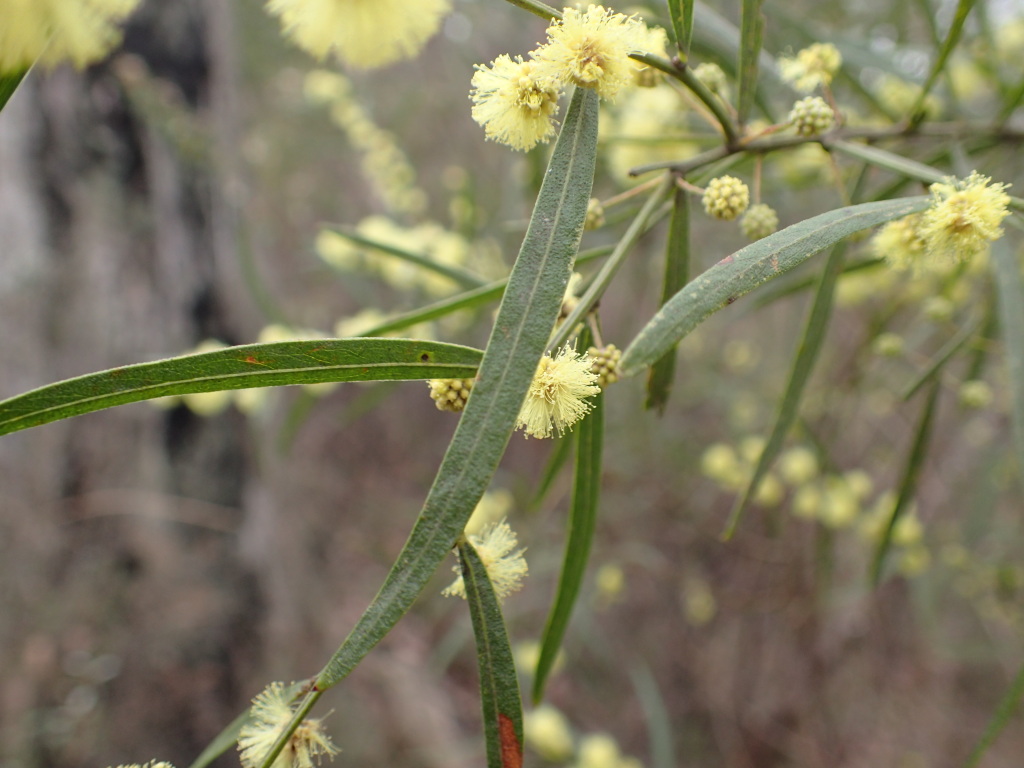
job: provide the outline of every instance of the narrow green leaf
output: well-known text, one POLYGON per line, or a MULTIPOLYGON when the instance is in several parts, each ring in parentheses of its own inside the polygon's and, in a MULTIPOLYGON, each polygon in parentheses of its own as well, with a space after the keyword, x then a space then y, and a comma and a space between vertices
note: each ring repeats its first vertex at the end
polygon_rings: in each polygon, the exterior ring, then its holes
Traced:
POLYGON ((925 369, 906 386, 901 396, 903 400, 908 400, 916 394, 923 385, 936 376, 949 360, 968 342, 974 338, 981 324, 980 318, 976 318, 964 326, 959 333, 947 342, 925 369))
POLYGON ((214 762, 218 757, 236 747, 239 733, 250 717, 248 708, 239 715, 219 734, 214 738, 191 764, 188 768, 205 768, 214 762))
POLYGON ((1003 239, 993 244, 991 261, 997 290, 1000 323, 1006 352, 1007 369, 1011 392, 1011 419, 1018 473, 1018 477, 1024 477, 1024 282, 1014 250, 1003 239))
POLYGON ((741 30, 741 44, 738 51, 739 57, 738 71, 739 75, 739 93, 737 105, 737 115, 740 125, 744 124, 750 115, 758 85, 758 73, 760 54, 762 49, 765 20, 761 10, 763 0, 743 0, 742 5, 741 30))
POLYGON ((656 361, 707 317, 760 285, 789 271, 820 251, 833 245, 855 232, 923 210, 931 201, 926 196, 859 204, 831 211, 795 224, 747 246, 722 260, 689 283, 664 306, 639 333, 623 355, 622 365, 625 375, 632 375, 656 361))
POLYGON ((908 114, 908 118, 915 124, 921 121, 925 116, 924 103, 938 79, 945 69, 946 63, 959 41, 967 18, 977 0, 959 0, 954 17, 946 37, 933 63, 931 71, 908 114))
POLYGON ((487 750, 488 768, 521 768, 523 759, 523 730, 522 707, 516 668, 501 610, 485 566, 470 543, 463 538, 457 543, 466 595, 476 641, 485 737, 487 750))
POLYGON ((908 178, 915 179, 928 183, 942 182, 948 175, 930 166, 882 149, 873 146, 842 140, 836 140, 828 142, 828 148, 833 149, 854 158, 862 160, 870 164, 887 169, 908 178))
MULTIPOLYGON (((689 279, 690 251, 690 221, 689 196, 684 190, 677 188, 674 193, 672 216, 670 223, 665 256, 665 266, 660 306, 664 305, 669 299, 685 286, 689 279)), ((674 346, 653 364, 648 375, 645 408, 663 412, 669 396, 675 372, 676 349, 674 346)))
POLYGON ((673 734, 679 729, 673 723, 657 681, 646 663, 641 662, 630 674, 644 713, 644 717, 649 733, 651 760, 651 768, 676 768, 679 764, 676 758, 673 734))
POLYGON ((466 269, 438 262, 429 255, 415 252, 365 236, 350 227, 326 224, 326 229, 339 235, 358 245, 399 259, 445 277, 463 288, 479 288, 487 283, 485 279, 466 269))
POLYGON ((376 597, 317 678, 317 688, 326 689, 343 679, 403 616, 455 542, 492 477, 512 433, 518 413, 560 309, 583 228, 596 159, 598 110, 596 93, 587 89, 577 89, 571 101, 519 255, 513 268, 473 390, 423 508, 406 543, 376 597))
POLYGON ((1022 666, 1012 682, 1010 688, 999 704, 993 716, 972 752, 964 764, 964 768, 976 768, 979 764, 981 759, 1016 713, 1017 708, 1024 699, 1024 666, 1022 666))
POLYGON ((896 502, 887 525, 883 531, 875 551, 871 566, 870 579, 872 587, 876 587, 880 581, 885 559, 891 544, 893 532, 899 519, 910 503, 915 493, 918 479, 926 456, 936 409, 937 397, 940 390, 940 381, 937 376, 932 381, 930 390, 922 411, 912 446, 903 471, 896 502))
POLYGON ((19 72, 13 73, 6 73, 0 74, 0 112, 5 107, 29 71, 29 68, 19 72))
POLYGON ((751 498, 756 494, 761 482, 780 453, 787 434, 797 416, 799 404, 825 339, 832 311, 835 285, 843 269, 845 243, 839 243, 832 251, 821 275, 813 303, 807 317, 802 337, 796 352, 784 394, 779 404, 772 429, 752 476, 734 503, 723 537, 727 539, 731 538, 751 498))
POLYGON ((432 341, 358 338, 337 340, 329 339, 246 345, 116 368, 55 383, 0 402, 0 435, 119 405, 158 397, 244 388, 327 382, 402 380, 473 377, 483 354, 477 349, 432 341))
POLYGON ((555 599, 547 619, 541 642, 541 648, 533 680, 532 698, 535 704, 543 698, 545 684, 556 659, 581 587, 588 562, 595 529, 600 492, 603 438, 603 393, 593 398, 594 408, 576 430, 576 459, 573 494, 561 574, 555 599))
POLYGON ((668 8, 676 40, 677 48, 684 58, 689 55, 693 29, 693 20, 695 0, 668 0, 668 8))

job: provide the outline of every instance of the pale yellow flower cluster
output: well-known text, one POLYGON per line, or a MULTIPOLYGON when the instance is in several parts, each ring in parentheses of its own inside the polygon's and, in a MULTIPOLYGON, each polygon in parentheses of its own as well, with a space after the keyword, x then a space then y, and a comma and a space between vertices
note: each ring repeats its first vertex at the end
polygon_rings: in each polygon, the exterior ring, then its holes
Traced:
POLYGON ((797 91, 809 93, 819 86, 828 86, 842 64, 842 58, 839 51, 834 45, 827 43, 815 43, 797 53, 796 57, 779 58, 778 65, 781 78, 797 91))
POLYGON ((1007 184, 991 183, 991 179, 974 171, 965 180, 950 179, 931 185, 932 206, 921 214, 909 216, 885 225, 874 236, 872 245, 876 254, 898 269, 913 269, 918 272, 947 269, 951 265, 987 254, 990 243, 1004 235, 1000 224, 1008 214, 1009 198, 1005 191, 1007 184))
POLYGON ((356 97, 350 81, 340 73, 316 70, 307 74, 304 83, 304 95, 309 103, 326 107, 333 123, 343 131, 352 147, 361 154, 361 169, 382 203, 395 214, 418 218, 426 211, 428 199, 426 192, 417 185, 416 171, 392 133, 380 128, 356 97))
POLYGON ((365 69, 378 67, 416 56, 425 44, 437 31, 451 7, 451 0, 268 0, 266 9, 280 20, 284 34, 303 50, 321 60, 332 54, 348 66, 365 69))
MULTIPOLYGON (((525 549, 516 549, 518 542, 517 535, 504 520, 484 527, 479 534, 467 534, 468 538, 484 566, 496 596, 500 602, 510 594, 519 590, 528 571, 528 566, 524 557, 525 549)), ((453 566, 453 571, 458 575, 454 582, 441 593, 446 596, 457 596, 466 599, 465 583, 462 575, 461 566, 453 566)))
POLYGON ((99 60, 108 54, 121 41, 121 31, 117 25, 133 12, 140 0, 0 0, 0 74, 19 72, 32 66, 37 60, 47 66, 55 66, 66 61, 80 68, 99 60))
MULTIPOLYGON (((260 766, 290 722, 295 712, 285 685, 275 681, 253 699, 249 720, 241 729, 238 741, 241 762, 244 768, 256 768, 260 766)), ((325 731, 320 719, 305 719, 290 737, 284 748, 272 764, 271 768, 311 768, 319 763, 323 756, 333 757, 338 751, 325 731)))
POLYGON ((614 98, 625 86, 635 82, 642 69, 629 57, 630 53, 664 49, 664 37, 647 28, 639 18, 618 13, 599 5, 591 5, 585 10, 565 8, 562 19, 553 21, 547 30, 547 42, 530 53, 527 59, 502 55, 487 66, 478 66, 472 80, 473 119, 484 127, 486 137, 520 150, 528 150, 553 136, 559 96, 568 85, 590 88, 606 99, 614 98))

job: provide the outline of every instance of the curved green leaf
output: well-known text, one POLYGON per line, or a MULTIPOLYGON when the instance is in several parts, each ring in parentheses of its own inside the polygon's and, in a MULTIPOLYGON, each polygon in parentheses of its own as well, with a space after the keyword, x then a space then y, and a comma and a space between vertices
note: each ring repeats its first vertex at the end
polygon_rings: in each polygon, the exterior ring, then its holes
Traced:
POLYGON ((557 593, 545 626, 533 682, 532 698, 535 704, 542 699, 546 681, 558 655, 583 579, 588 561, 595 529, 600 490, 603 438, 603 393, 593 398, 594 408, 579 426, 576 435, 576 460, 573 495, 562 567, 557 593))
POLYGON ((328 382, 466 378, 474 376, 483 353, 473 348, 431 341, 360 338, 356 339, 295 341, 247 345, 116 368, 52 384, 0 402, 0 435, 110 407, 159 397, 245 388, 328 382))
POLYGON ((913 197, 850 206, 824 213, 793 225, 751 244, 720 261, 691 282, 668 302, 661 309, 641 331, 624 353, 621 363, 626 375, 633 375, 657 360, 707 317, 762 284, 798 266, 811 256, 856 232, 923 210, 931 200, 926 197, 913 197))
POLYGON ((1018 707, 1024 698, 1024 665, 1022 665, 1012 682, 1009 689, 999 703, 996 710, 964 765, 963 768, 976 768, 989 747, 995 742, 1001 732, 1017 713, 1018 707))
POLYGON ((476 640, 488 768, 521 768, 523 749, 523 726, 521 698, 515 664, 499 603, 484 565, 476 551, 464 537, 457 543, 466 595, 476 640))
POLYGON ((560 309, 583 228, 596 159, 598 109, 596 93, 578 88, 573 96, 540 191, 523 245, 512 271, 473 390, 423 508, 406 543, 376 597, 317 678, 317 689, 329 688, 345 677, 403 616, 456 541, 496 469, 513 430, 518 413, 560 309))

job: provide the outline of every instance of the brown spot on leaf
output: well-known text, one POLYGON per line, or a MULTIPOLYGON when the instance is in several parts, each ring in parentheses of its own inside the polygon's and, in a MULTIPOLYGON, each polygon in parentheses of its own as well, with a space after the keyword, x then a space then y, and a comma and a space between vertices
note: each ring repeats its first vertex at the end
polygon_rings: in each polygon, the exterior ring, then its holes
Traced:
POLYGON ((511 718, 500 712, 498 716, 501 759, 502 768, 521 768, 523 763, 522 746, 517 738, 515 726, 511 718))

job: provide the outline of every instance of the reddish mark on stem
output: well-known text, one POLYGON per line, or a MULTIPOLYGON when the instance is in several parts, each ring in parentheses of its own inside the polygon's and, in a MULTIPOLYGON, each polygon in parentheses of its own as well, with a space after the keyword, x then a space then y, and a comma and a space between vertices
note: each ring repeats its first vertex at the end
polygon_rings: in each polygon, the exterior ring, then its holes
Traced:
POLYGON ((720 265, 728 265, 734 261, 734 255, 729 255, 722 259, 717 263, 720 265))
POLYGON ((506 715, 499 712, 498 717, 501 760, 502 768, 521 768, 523 763, 522 747, 517 737, 514 722, 506 715))
POLYGON ((248 355, 244 358, 244 362, 255 365, 266 366, 266 363, 251 355, 248 355))

